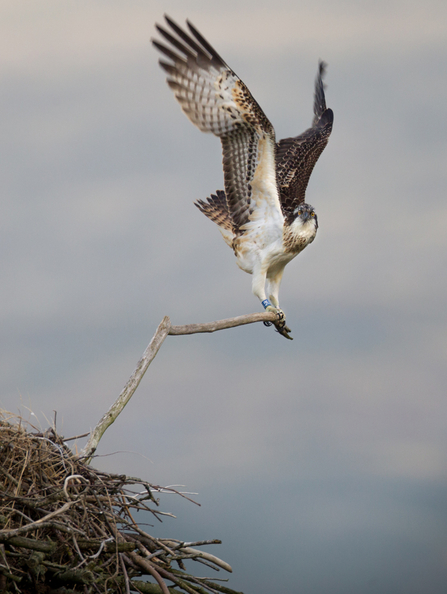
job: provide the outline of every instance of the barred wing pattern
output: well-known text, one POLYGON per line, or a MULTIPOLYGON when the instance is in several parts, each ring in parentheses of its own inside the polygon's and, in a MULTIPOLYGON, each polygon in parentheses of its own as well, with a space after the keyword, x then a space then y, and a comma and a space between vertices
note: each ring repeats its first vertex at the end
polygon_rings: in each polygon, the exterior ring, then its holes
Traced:
POLYGON ((167 81, 186 115, 201 131, 214 133, 222 141, 225 193, 234 233, 243 233, 243 226, 250 222, 255 208, 264 210, 273 208, 282 220, 281 210, 275 177, 275 138, 274 129, 262 110, 245 85, 188 20, 189 34, 168 17, 164 16, 172 33, 157 24, 157 29, 171 47, 152 40, 157 49, 171 60, 171 64, 160 59, 160 64, 167 73, 167 81), (260 192, 257 186, 261 177, 264 181, 267 175, 273 181, 265 192, 265 185, 260 192))
POLYGON ((280 200, 283 213, 287 222, 292 222, 295 216, 293 212, 300 203, 304 202, 306 189, 313 169, 319 157, 327 144, 332 130, 333 120, 333 111, 326 107, 323 79, 326 66, 325 62, 319 62, 319 69, 315 83, 314 110, 313 126, 297 137, 282 139, 277 143, 276 166, 277 179, 280 195, 280 200))

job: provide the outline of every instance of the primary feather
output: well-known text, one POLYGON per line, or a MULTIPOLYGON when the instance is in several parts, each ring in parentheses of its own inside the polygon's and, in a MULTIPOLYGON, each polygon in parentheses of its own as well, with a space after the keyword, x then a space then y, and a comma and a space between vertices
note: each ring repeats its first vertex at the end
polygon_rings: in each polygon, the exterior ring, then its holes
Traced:
MULTIPOLYGON (((257 190, 256 172, 260 168, 270 172, 274 181, 274 158, 275 136, 272 126, 246 86, 222 59, 191 23, 187 22, 191 36, 182 30, 171 18, 165 16, 168 26, 177 34, 177 38, 161 26, 157 26, 158 31, 178 52, 154 40, 155 47, 170 59, 172 63, 160 61, 160 65, 167 73, 167 81, 186 115, 202 131, 211 132, 220 138, 222 143, 225 190, 231 218, 236 229, 248 222, 253 195, 257 190)), ((280 210, 277 188, 273 182, 266 198, 280 210)))

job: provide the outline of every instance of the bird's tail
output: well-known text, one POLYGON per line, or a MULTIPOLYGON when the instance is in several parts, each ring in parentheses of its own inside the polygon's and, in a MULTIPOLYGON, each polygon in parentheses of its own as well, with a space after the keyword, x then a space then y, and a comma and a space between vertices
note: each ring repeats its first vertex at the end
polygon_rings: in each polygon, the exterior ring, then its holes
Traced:
POLYGON ((197 208, 211 220, 219 226, 231 231, 233 231, 232 223, 226 199, 226 195, 224 191, 217 189, 216 193, 207 198, 207 201, 199 200, 194 203, 197 208))
POLYGON ((216 193, 207 198, 206 201, 200 200, 194 203, 196 207, 212 221, 217 224, 225 240, 231 248, 234 237, 234 232, 231 218, 227 203, 225 191, 217 190, 216 193))

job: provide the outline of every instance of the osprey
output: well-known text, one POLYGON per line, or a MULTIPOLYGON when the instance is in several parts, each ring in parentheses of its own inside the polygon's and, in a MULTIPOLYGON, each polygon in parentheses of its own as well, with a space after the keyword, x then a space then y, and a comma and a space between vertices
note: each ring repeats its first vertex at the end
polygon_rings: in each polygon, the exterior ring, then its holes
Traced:
POLYGON ((246 86, 191 23, 187 21, 188 33, 165 15, 170 31, 156 24, 157 29, 170 46, 151 40, 156 48, 170 60, 158 62, 167 74, 167 82, 188 118, 203 132, 211 132, 220 138, 222 144, 225 191, 218 191, 205 201, 199 200, 195 204, 204 214, 218 225, 225 241, 233 250, 240 268, 253 276, 252 290, 267 311, 275 311, 278 315, 277 329, 289 339, 284 313, 280 309, 278 293, 285 266, 315 238, 318 227, 318 220, 314 208, 305 202, 305 192, 314 166, 327 143, 332 130, 333 112, 326 107, 323 80, 326 64, 320 61, 315 85, 313 122, 310 128, 298 136, 284 139, 276 143, 274 128, 246 86))

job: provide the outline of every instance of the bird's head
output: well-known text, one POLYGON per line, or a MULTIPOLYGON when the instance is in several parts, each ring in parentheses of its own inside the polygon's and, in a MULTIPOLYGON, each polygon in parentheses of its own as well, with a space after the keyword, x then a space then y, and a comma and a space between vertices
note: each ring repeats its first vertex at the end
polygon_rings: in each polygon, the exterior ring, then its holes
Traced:
POLYGON ((318 219, 313 206, 306 203, 302 203, 294 209, 293 214, 295 218, 294 222, 303 225, 310 225, 316 229, 318 229, 318 219))

